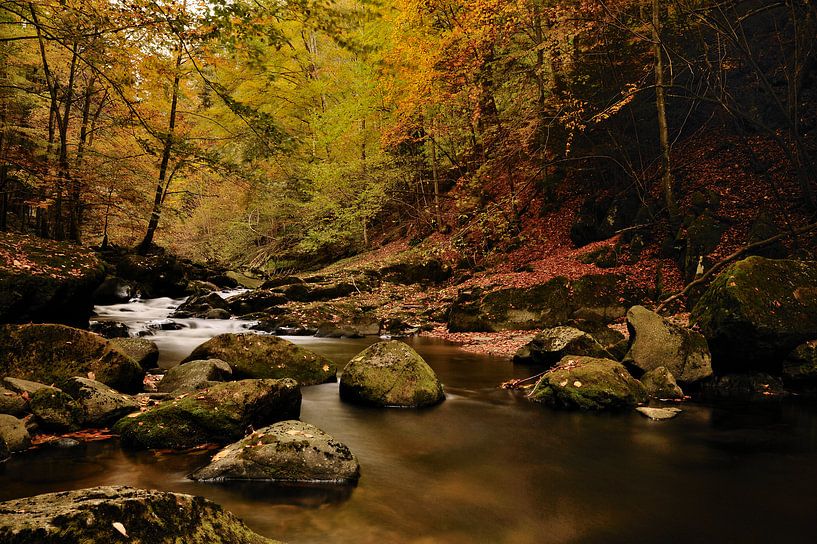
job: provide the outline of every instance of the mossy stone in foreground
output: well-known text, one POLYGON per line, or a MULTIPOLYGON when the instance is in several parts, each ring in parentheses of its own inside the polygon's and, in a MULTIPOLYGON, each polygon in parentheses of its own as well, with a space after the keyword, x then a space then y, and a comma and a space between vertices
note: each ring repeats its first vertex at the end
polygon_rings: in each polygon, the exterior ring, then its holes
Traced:
POLYGON ((38 390, 30 399, 30 408, 36 419, 43 428, 59 432, 74 431, 79 429, 84 418, 82 408, 70 395, 58 389, 49 387, 38 390))
POLYGON ((144 372, 135 361, 100 336, 86 331, 62 325, 42 324, 0 326, 0 376, 28 379, 47 384, 56 383, 74 376, 86 376, 91 371, 97 380, 119 391, 132 392, 141 389, 144 372))
POLYGON ((527 398, 556 408, 592 410, 620 409, 637 405, 648 401, 648 395, 642 384, 630 375, 622 364, 612 360, 599 358, 565 356, 558 365, 543 375, 529 394, 527 398))
POLYGON ((334 381, 336 377, 336 365, 326 358, 278 337, 245 333, 243 334, 224 334, 217 336, 198 346, 181 364, 195 360, 218 359, 226 361, 233 370, 235 376, 241 378, 270 378, 274 379, 291 378, 303 385, 311 385, 334 381))
POLYGON ((342 400, 357 403, 378 406, 407 407, 422 407, 441 403, 445 398, 442 385, 429 365, 407 344, 396 341, 374 343, 350 361, 343 370, 340 380, 340 395, 342 400))
POLYGON ((211 463, 193 473, 190 478, 194 480, 256 480, 298 482, 353 483, 358 480, 360 468, 357 460, 348 447, 316 427, 297 420, 291 420, 278 423, 258 430, 241 440, 228 446, 214 456, 211 463))
POLYGON ((107 486, 80 490, 52 493, 0 503, 0 542, 7 544, 31 544, 106 543, 127 542, 135 544, 271 544, 275 542, 253 532, 237 518, 218 505, 203 498, 182 494, 137 489, 121 486, 107 486))
POLYGON ((230 443, 244 436, 248 429, 262 427, 278 421, 298 418, 300 411, 301 394, 297 383, 292 379, 266 380, 244 380, 217 384, 184 397, 166 401, 149 411, 121 419, 113 427, 114 431, 120 434, 123 446, 135 448, 157 448, 184 449, 205 443, 230 443))
POLYGON ((100 382, 80 377, 73 377, 60 384, 61 389, 71 395, 77 401, 83 412, 82 422, 84 426, 97 427, 105 426, 119 419, 126 414, 139 411, 139 404, 133 397, 116 391, 100 382))

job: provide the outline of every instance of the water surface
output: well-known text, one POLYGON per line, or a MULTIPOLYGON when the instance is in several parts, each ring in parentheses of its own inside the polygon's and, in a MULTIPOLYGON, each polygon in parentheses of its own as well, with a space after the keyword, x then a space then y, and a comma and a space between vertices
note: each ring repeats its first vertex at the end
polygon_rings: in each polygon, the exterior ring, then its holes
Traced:
MULTIPOLYGON (((378 410, 341 404, 336 383, 303 388, 302 420, 320 427, 348 445, 360 460, 363 475, 357 488, 285 488, 263 484, 220 485, 190 482, 184 475, 206 463, 211 452, 179 454, 122 451, 115 441, 87 444, 76 450, 32 452, 14 457, 0 476, 0 500, 95 485, 126 485, 204 495, 237 514, 259 533, 293 543, 425 543, 694 542, 815 542, 817 528, 817 410, 807 405, 721 406, 685 405, 681 416, 669 422, 652 422, 634 413, 596 414, 555 412, 529 403, 496 387, 502 380, 528 375, 528 369, 516 368, 507 360, 471 354, 434 340, 416 339, 410 343, 428 360, 446 386, 447 402, 429 410, 378 410)), ((157 335, 165 366, 174 364, 208 336, 247 325, 236 321, 178 320, 193 327, 157 335)), ((290 339, 344 363, 373 340, 290 339)), ((107 309, 102 313, 133 314, 129 324, 139 326, 138 314, 152 311, 151 320, 165 317, 156 307, 179 304, 168 299, 133 313, 107 309)))

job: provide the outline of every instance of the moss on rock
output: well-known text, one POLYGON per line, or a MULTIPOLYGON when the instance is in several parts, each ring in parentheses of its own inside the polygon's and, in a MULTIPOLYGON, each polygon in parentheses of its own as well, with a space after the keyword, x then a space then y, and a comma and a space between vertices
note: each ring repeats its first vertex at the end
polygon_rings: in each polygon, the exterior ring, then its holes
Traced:
POLYGON ((129 542, 135 544, 273 544, 274 542, 253 532, 236 517, 219 506, 201 497, 166 492, 142 490, 120 486, 110 486, 46 494, 0 503, 0 541, 6 544, 52 544, 113 542, 129 542), (127 536, 117 529, 119 523, 127 536))
POLYGON ((151 410, 121 419, 113 427, 114 431, 120 434, 123 446, 135 448, 161 448, 184 449, 205 443, 229 443, 242 437, 249 427, 259 427, 283 420, 298 418, 300 411, 301 394, 297 383, 292 380, 251 379, 217 384, 185 397, 166 401, 151 410))
POLYGON ((691 322, 698 325, 708 341, 713 357, 713 365, 716 372, 745 372, 751 370, 762 370, 774 373, 781 370, 782 360, 798 345, 817 336, 817 261, 774 260, 758 257, 749 257, 730 266, 716 278, 692 310, 691 322))
POLYGON ((246 334, 222 334, 211 339, 197 347, 182 363, 196 360, 219 359, 228 362, 235 376, 241 378, 270 378, 274 379, 291 378, 298 381, 302 385, 311 385, 334 381, 336 376, 336 365, 329 360, 282 338, 245 333, 246 334))
POLYGON ((171 393, 175 395, 189 393, 210 385, 214 382, 227 380, 232 377, 232 370, 227 362, 217 359, 192 361, 181 364, 168 370, 158 385, 157 390, 164 393, 171 393))
POLYGON ((70 395, 56 388, 42 388, 32 395, 30 402, 30 408, 37 421, 43 428, 59 432, 79 430, 84 417, 81 407, 70 395))
POLYGON ((73 376, 85 376, 91 371, 97 380, 118 390, 130 392, 141 389, 144 372, 135 361, 104 339, 92 333, 62 325, 45 324, 41 325, 10 325, 0 326, 0 376, 9 376, 33 380, 45 383, 56 383, 73 376))
POLYGON ((619 409, 633 406, 646 402, 648 395, 642 384, 630 375, 622 364, 612 360, 598 358, 565 356, 558 365, 543 375, 528 395, 529 399, 555 408, 591 410, 619 409))
POLYGON ((533 340, 518 350, 513 359, 515 363, 544 365, 551 366, 557 363, 566 355, 581 355, 593 357, 612 358, 611 354, 599 344, 593 336, 576 328, 565 326, 559 326, 550 329, 546 329, 535 336, 533 340))
POLYGON ((100 427, 105 426, 119 419, 125 415, 139 410, 139 404, 133 397, 118 392, 100 382, 80 377, 73 377, 60 383, 60 388, 76 400, 82 410, 82 422, 83 426, 100 427))
POLYGON ((110 340, 110 344, 123 353, 135 360, 140 367, 145 370, 154 368, 158 365, 159 353, 159 349, 155 342, 142 338, 118 338, 110 340))
POLYGON ((445 398, 442 385, 429 365, 407 344, 396 341, 374 343, 354 358, 344 367, 340 380, 340 395, 342 400, 357 403, 379 406, 410 407, 422 407, 441 403, 445 398))

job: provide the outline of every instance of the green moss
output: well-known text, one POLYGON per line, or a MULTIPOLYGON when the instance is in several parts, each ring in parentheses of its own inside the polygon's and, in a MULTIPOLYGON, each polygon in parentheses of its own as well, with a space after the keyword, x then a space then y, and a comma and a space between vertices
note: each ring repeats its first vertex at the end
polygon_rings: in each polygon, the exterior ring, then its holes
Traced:
POLYGON ((83 413, 79 404, 67 394, 55 388, 44 388, 37 391, 32 395, 29 403, 31 411, 36 417, 38 421, 44 428, 60 432, 78 430, 83 419, 83 413))
POLYGON ((182 363, 195 360, 218 359, 226 361, 233 370, 235 376, 241 378, 265 378, 278 379, 289 378, 297 380, 301 385, 313 385, 336 380, 336 366, 332 361, 281 338, 272 336, 261 336, 254 334, 221 334, 197 347, 182 363))

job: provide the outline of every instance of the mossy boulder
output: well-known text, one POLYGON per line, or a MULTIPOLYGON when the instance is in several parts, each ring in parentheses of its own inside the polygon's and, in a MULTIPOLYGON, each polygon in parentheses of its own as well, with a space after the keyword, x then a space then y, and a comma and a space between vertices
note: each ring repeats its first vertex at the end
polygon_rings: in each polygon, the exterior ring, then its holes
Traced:
POLYGON ((229 307, 228 302, 216 292, 209 293, 190 297, 178 307, 171 316, 177 318, 188 318, 193 317, 206 318, 208 314, 214 310, 220 310, 224 311, 229 319, 229 314, 227 311, 229 307))
POLYGON ((121 352, 135 360, 140 367, 145 370, 151 369, 157 366, 160 353, 158 347, 155 342, 142 338, 119 338, 110 340, 110 344, 121 352))
POLYGON ((181 494, 137 489, 120 486, 108 486, 47 494, 0 503, 0 542, 7 544, 66 544, 70 543, 125 542, 149 544, 274 544, 274 542, 253 532, 232 514, 223 510, 220 506, 201 497, 181 494))
POLYGON ((215 455, 210 464, 194 472, 189 478, 195 480, 259 480, 292 482, 353 483, 358 480, 360 470, 359 463, 348 447, 316 427, 299 421, 292 420, 278 423, 258 430, 241 440, 228 446, 215 455))
POLYGON ((57 389, 52 385, 48 385, 33 381, 16 378, 6 377, 8 378, 3 378, 3 383, 5 387, 16 393, 30 397, 31 396, 38 391, 42 389, 57 389))
POLYGON ((356 356, 344 367, 340 380, 340 396, 343 401, 376 406, 401 407, 423 407, 438 404, 445 399, 442 385, 431 367, 407 344, 397 341, 375 343, 356 356))
POLYGON ((555 408, 566 409, 598 410, 620 409, 634 406, 648 401, 648 395, 642 384, 630 375, 622 364, 612 360, 599 358, 566 356, 558 365, 543 375, 528 395, 529 399, 555 408))
POLYGON ((546 329, 536 335, 533 340, 519 349, 514 356, 514 363, 544 365, 548 367, 555 365, 566 355, 581 355, 593 357, 612 358, 611 354, 599 344, 593 336, 581 330, 567 326, 560 326, 546 329))
POLYGON ((0 414, 0 441, 4 442, 10 452, 17 452, 27 450, 31 445, 31 437, 23 421, 13 416, 0 414))
POLYGON ((710 344, 715 372, 747 372, 758 370, 774 373, 780 373, 783 359, 799 344, 817 337, 817 261, 775 260, 754 256, 735 263, 718 275, 692 310, 691 322, 698 325, 710 344))
POLYGON ((667 368, 678 381, 689 384, 698 382, 713 375, 709 349, 706 340, 702 334, 670 323, 659 315, 641 306, 634 306, 627 313, 627 325, 630 332, 631 344, 628 352, 623 359, 625 365, 635 368, 640 374, 663 366, 667 368))
POLYGON ((650 396, 659 399, 684 399, 684 394, 673 375, 666 367, 661 366, 648 371, 642 376, 640 381, 650 396))
POLYGON ((258 428, 279 421, 297 418, 300 412, 301 394, 297 383, 293 380, 252 379, 217 384, 188 396, 163 402, 151 410, 121 419, 113 427, 114 431, 120 434, 123 446, 140 449, 160 448, 183 449, 206 443, 229 443, 243 437, 248 428, 258 428))
POLYGON ((792 381, 807 381, 812 382, 817 381, 817 340, 812 340, 802 344, 797 347, 788 355, 783 364, 783 376, 792 381))
POLYGON ((213 382, 225 381, 232 378, 232 370, 227 362, 217 359, 193 361, 178 365, 168 370, 158 385, 157 390, 163 393, 171 393, 177 396, 181 394, 192 392, 214 384, 213 382))
POLYGON ((279 337, 258 335, 250 333, 242 334, 224 334, 217 336, 198 346, 182 363, 196 360, 217 359, 227 361, 232 369, 235 376, 239 378, 291 378, 298 381, 301 385, 311 385, 334 381, 336 377, 336 367, 334 363, 323 357, 279 337))
POLYGON ((548 328, 566 324, 574 318, 604 322, 609 322, 623 316, 626 312, 626 304, 643 297, 628 285, 625 278, 615 275, 595 274, 572 280, 561 277, 554 278, 545 283, 527 288, 511 288, 491 290, 473 289, 460 291, 449 312, 448 328, 454 332, 496 332, 504 330, 527 330, 548 328))
POLYGON ((0 376, 10 376, 48 383, 56 383, 73 376, 83 376, 93 373, 96 379, 120 391, 135 391, 141 389, 144 372, 135 361, 104 339, 90 332, 61 325, 44 324, 40 325, 10 325, 0 326, 0 376))
POLYGON ((75 431, 80 428, 84 418, 82 408, 70 395, 56 388, 42 388, 32 395, 29 403, 31 411, 42 428, 57 432, 75 431))
POLYGON ((131 396, 120 393, 100 382, 80 377, 73 377, 60 383, 60 388, 71 396, 80 405, 82 412, 82 425, 92 427, 103 427, 118 420, 125 415, 139 411, 140 407, 138 402, 131 396))
POLYGON ((105 267, 91 249, 67 243, 47 240, 32 236, 0 232, 0 323, 52 322, 80 326, 86 326, 92 310, 92 293, 105 278, 105 267))

